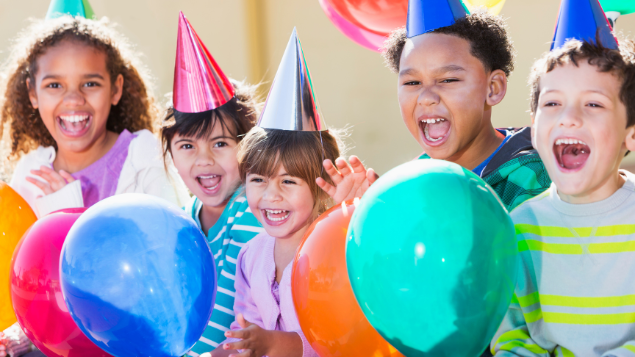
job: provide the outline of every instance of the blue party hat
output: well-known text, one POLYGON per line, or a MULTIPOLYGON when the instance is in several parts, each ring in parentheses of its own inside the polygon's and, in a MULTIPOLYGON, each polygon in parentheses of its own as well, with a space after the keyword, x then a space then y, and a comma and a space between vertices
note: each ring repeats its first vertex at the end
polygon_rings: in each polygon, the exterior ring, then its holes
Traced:
POLYGON ((598 0, 562 0, 559 15, 551 48, 552 50, 562 47, 568 40, 573 39, 595 43, 597 36, 605 48, 616 49, 619 47, 616 39, 612 33, 612 29, 604 12, 598 0))
POLYGON ((88 0, 51 0, 48 11, 46 15, 46 19, 51 19, 60 17, 65 15, 78 16, 86 18, 91 19, 95 17, 93 10, 88 0))
POLYGON ((469 10, 464 5, 461 0, 409 0, 408 14, 407 19, 407 37, 410 38, 432 31, 436 29, 452 25, 458 20, 465 17, 469 14, 469 10))
POLYGON ((259 128, 298 131, 320 131, 327 130, 317 103, 312 85, 311 79, 302 48, 295 28, 294 28, 273 82, 263 110, 258 122, 259 128))

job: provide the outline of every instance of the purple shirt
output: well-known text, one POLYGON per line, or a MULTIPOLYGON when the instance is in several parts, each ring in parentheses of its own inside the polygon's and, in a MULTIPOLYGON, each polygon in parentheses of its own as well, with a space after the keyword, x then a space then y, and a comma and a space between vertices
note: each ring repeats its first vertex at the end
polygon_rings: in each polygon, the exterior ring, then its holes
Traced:
POLYGON ((137 136, 124 129, 111 149, 102 157, 84 169, 71 175, 76 179, 81 181, 82 192, 84 204, 84 207, 88 208, 100 201, 115 194, 121 171, 128 155, 129 143, 137 136))
MULTIPOLYGON (((275 283, 276 271, 274 255, 275 238, 265 233, 260 233, 244 245, 238 256, 236 264, 234 314, 242 314, 246 320, 259 326, 264 329, 298 333, 303 343, 303 357, 318 357, 317 353, 313 350, 302 331, 294 307, 291 285, 292 262, 285 268, 280 284, 275 283)), ((233 331, 241 328, 235 320, 230 326, 233 331)), ((238 339, 229 339, 225 342, 234 342, 238 339)))

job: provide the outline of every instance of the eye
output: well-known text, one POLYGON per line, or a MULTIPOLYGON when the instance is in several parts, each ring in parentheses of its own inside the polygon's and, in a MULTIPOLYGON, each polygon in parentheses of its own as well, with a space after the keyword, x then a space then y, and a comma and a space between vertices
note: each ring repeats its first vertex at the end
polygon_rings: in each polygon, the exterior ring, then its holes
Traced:
POLYGON ((295 181, 287 179, 286 179, 281 182, 284 184, 291 184, 295 185, 296 183, 295 181))
POLYGON ((54 83, 50 83, 46 85, 46 88, 51 88, 56 89, 61 88, 61 84, 60 83, 52 82, 54 83))
POLYGON ((259 183, 261 183, 265 181, 262 178, 258 177, 254 177, 250 179, 250 182, 259 183))
POLYGON ((100 84, 96 82, 88 82, 84 84, 84 87, 96 87, 100 86, 100 84))
POLYGON ((459 80, 460 79, 452 78, 447 78, 449 79, 445 79, 440 82, 443 83, 447 83, 458 82, 459 80))
POLYGON ((180 146, 180 149, 186 149, 184 150, 193 149, 193 145, 191 144, 184 144, 180 146))
POLYGON ((215 148, 219 148, 228 146, 229 144, 225 142, 221 141, 217 142, 216 142, 213 147, 215 148))
POLYGON ((560 105, 557 102, 549 101, 543 104, 544 107, 554 107, 560 105))
POLYGON ((419 81, 407 81, 402 85, 408 86, 412 86, 419 85, 422 83, 419 81))
POLYGON ((597 103, 588 103, 587 106, 594 108, 603 108, 603 106, 601 104, 597 103))

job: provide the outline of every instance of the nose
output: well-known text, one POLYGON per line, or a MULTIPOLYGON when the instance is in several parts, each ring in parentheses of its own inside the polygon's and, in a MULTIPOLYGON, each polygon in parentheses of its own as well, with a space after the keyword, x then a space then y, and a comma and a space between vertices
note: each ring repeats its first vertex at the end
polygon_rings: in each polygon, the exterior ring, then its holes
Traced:
POLYGON ((426 88, 424 87, 419 95, 418 100, 418 104, 424 106, 430 106, 439 104, 440 100, 440 99, 439 95, 430 88, 426 88))
POLYGON ((64 97, 64 104, 68 107, 78 107, 83 106, 86 102, 85 98, 81 92, 77 90, 69 90, 64 97))
POLYGON ((283 200, 282 195, 279 187, 276 183, 269 180, 269 181, 263 193, 262 197, 264 201, 271 202, 279 202, 283 200))
POLYGON ((582 118, 583 112, 576 106, 569 106, 563 110, 559 118, 558 125, 564 128, 578 128, 582 126, 583 122, 582 118))
POLYGON ((196 164, 198 166, 213 166, 215 165, 215 161, 214 156, 211 150, 205 146, 204 145, 197 151, 196 164))

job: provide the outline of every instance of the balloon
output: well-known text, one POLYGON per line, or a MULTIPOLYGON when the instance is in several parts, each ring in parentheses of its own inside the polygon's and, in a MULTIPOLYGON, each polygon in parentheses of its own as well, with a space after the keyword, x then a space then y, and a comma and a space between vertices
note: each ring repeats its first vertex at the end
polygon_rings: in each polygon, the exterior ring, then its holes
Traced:
POLYGON ((161 198, 140 194, 122 194, 107 198, 90 207, 73 225, 63 246, 60 261, 61 284, 65 301, 74 320, 87 337, 104 350, 118 357, 137 356, 183 356, 201 336, 209 320, 214 303, 216 288, 216 276, 213 258, 205 238, 194 221, 181 210, 161 198))
POLYGON ((27 230, 36 220, 36 216, 26 201, 8 185, 0 180, 0 233, 2 233, 0 240, 0 332, 13 324, 17 321, 10 300, 9 281, 9 277, 11 258, 19 241, 27 230))
MULTIPOLYGON (((347 274, 345 253, 346 235, 351 216, 356 207, 352 200, 332 208, 317 219, 309 228, 294 260, 292 276, 292 291, 295 308, 302 330, 312 347, 321 357, 376 356, 403 356, 382 338, 367 321, 355 299, 347 274)), ((355 199, 355 205, 359 199, 355 199)))
POLYGON ((408 0, 325 0, 327 4, 339 14, 345 20, 359 28, 384 36, 390 33, 397 28, 405 26, 407 17, 408 7, 408 0))
POLYGON ((59 258, 63 243, 72 225, 86 209, 81 207, 54 212, 38 220, 27 232, 15 251, 11 264, 11 296, 18 321, 26 335, 37 347, 49 357, 96 356, 109 356, 86 337, 75 324, 64 302, 59 279, 59 258))
POLYGON ((392 345, 406 356, 480 356, 491 340, 507 310, 514 290, 517 253, 514 226, 502 203, 490 187, 470 171, 450 162, 429 159, 409 162, 390 171, 372 185, 358 205, 351 220, 346 246, 347 267, 353 291, 366 317, 374 328, 392 345))
POLYGON ((471 13, 479 7, 485 7, 490 14, 494 15, 498 15, 501 11, 506 1, 507 0, 463 0, 463 2, 468 8, 471 13))
POLYGON ((606 12, 617 12, 621 14, 621 15, 625 15, 630 14, 635 12, 635 1, 631 0, 600 0, 600 3, 605 13, 606 12))
POLYGON ((341 32, 356 43, 366 48, 377 52, 381 52, 380 48, 383 46, 388 34, 384 34, 380 35, 366 30, 351 23, 342 17, 334 10, 330 6, 327 0, 318 0, 323 10, 329 19, 335 26, 341 32))

